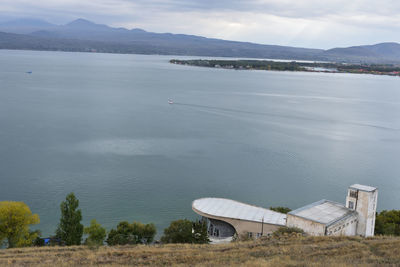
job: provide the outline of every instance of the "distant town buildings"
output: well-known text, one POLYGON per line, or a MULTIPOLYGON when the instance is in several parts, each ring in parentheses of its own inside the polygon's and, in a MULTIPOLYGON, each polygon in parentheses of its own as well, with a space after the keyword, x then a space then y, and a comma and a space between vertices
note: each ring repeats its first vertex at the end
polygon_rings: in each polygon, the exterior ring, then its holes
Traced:
POLYGON ((376 209, 378 192, 377 188, 358 184, 354 184, 348 188, 345 205, 327 200, 321 200, 290 212, 287 215, 267 209, 246 204, 232 200, 220 198, 204 198, 193 201, 192 208, 196 213, 200 215, 207 221, 208 231, 210 238, 213 242, 227 241, 231 240, 235 234, 240 235, 247 234, 253 238, 269 235, 278 229, 284 226, 301 228, 306 234, 317 236, 337 236, 341 235, 352 236, 357 235, 365 237, 374 235, 376 209))

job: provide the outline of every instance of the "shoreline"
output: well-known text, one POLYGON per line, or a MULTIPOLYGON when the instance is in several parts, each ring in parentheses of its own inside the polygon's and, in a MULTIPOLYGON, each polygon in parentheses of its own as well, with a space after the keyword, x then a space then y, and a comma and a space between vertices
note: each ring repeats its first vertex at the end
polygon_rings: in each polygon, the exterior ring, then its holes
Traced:
POLYGON ((176 65, 190 66, 221 69, 232 70, 252 70, 275 71, 302 72, 325 73, 367 74, 374 75, 385 76, 400 77, 400 66, 397 66, 385 64, 357 64, 335 63, 326 63, 316 62, 310 63, 293 61, 289 62, 260 60, 209 60, 205 59, 185 60, 171 59, 169 62, 176 65))

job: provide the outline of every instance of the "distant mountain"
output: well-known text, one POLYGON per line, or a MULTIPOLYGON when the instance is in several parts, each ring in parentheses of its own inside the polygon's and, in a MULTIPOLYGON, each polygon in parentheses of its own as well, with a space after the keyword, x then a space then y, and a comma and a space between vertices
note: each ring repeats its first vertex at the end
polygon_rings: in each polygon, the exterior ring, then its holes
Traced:
POLYGON ((55 25, 43 20, 26 18, 24 19, 19 19, 6 22, 0 23, 0 31, 5 32, 12 33, 27 34, 40 30, 48 30, 54 27, 56 27, 56 25, 55 25))
POLYGON ((400 61, 400 44, 391 42, 392 43, 383 43, 372 45, 355 46, 344 48, 335 48, 325 51, 325 55, 329 56, 333 56, 339 58, 351 58, 355 59, 357 58, 361 59, 363 58, 366 60, 379 58, 383 60, 392 61, 390 60, 400 61))
POLYGON ((359 46, 344 48, 336 48, 328 50, 302 48, 272 45, 266 45, 244 42, 229 41, 192 35, 164 33, 154 33, 139 29, 114 28, 103 24, 97 24, 84 19, 78 19, 64 25, 54 25, 42 20, 24 19, 0 24, 0 30, 10 34, 0 34, 0 48, 7 49, 19 49, 48 50, 105 52, 110 53, 128 53, 151 54, 206 56, 259 58, 305 60, 362 62, 381 63, 400 63, 400 44, 394 43, 384 43, 375 45, 359 46), (11 35, 16 33, 21 35, 11 35))
POLYGON ((97 24, 84 19, 78 19, 67 24, 32 32, 30 34, 34 36, 57 38, 91 40, 95 41, 126 42, 138 41, 143 39, 144 35, 148 37, 153 34, 140 29, 128 30, 124 28, 113 28, 103 24, 97 24))

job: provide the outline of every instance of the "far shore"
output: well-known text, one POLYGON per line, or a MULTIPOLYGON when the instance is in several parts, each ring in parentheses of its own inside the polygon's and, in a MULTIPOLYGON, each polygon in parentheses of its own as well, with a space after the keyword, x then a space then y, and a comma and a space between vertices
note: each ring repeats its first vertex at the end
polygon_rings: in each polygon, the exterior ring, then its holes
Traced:
POLYGON ((239 70, 250 70, 289 71, 312 72, 335 73, 367 74, 377 75, 398 76, 400 77, 400 66, 388 64, 352 64, 328 62, 310 62, 288 61, 257 60, 213 60, 203 59, 185 60, 172 59, 169 61, 173 64, 184 65, 213 68, 217 68, 239 70))

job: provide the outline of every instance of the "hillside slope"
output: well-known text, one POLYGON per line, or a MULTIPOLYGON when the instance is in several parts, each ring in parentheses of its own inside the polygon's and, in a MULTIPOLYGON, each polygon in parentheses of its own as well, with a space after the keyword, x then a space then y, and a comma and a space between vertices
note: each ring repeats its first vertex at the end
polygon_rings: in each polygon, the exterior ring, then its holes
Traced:
POLYGON ((270 239, 252 242, 240 242, 221 245, 185 245, 181 244, 173 245, 102 247, 97 250, 92 250, 86 247, 56 247, 34 248, 0 250, 0 266, 83 266, 121 266, 125 265, 138 266, 218 266, 350 266, 354 265, 371 266, 400 266, 400 238, 388 237, 378 237, 367 239, 356 237, 293 237, 280 239, 270 239))

